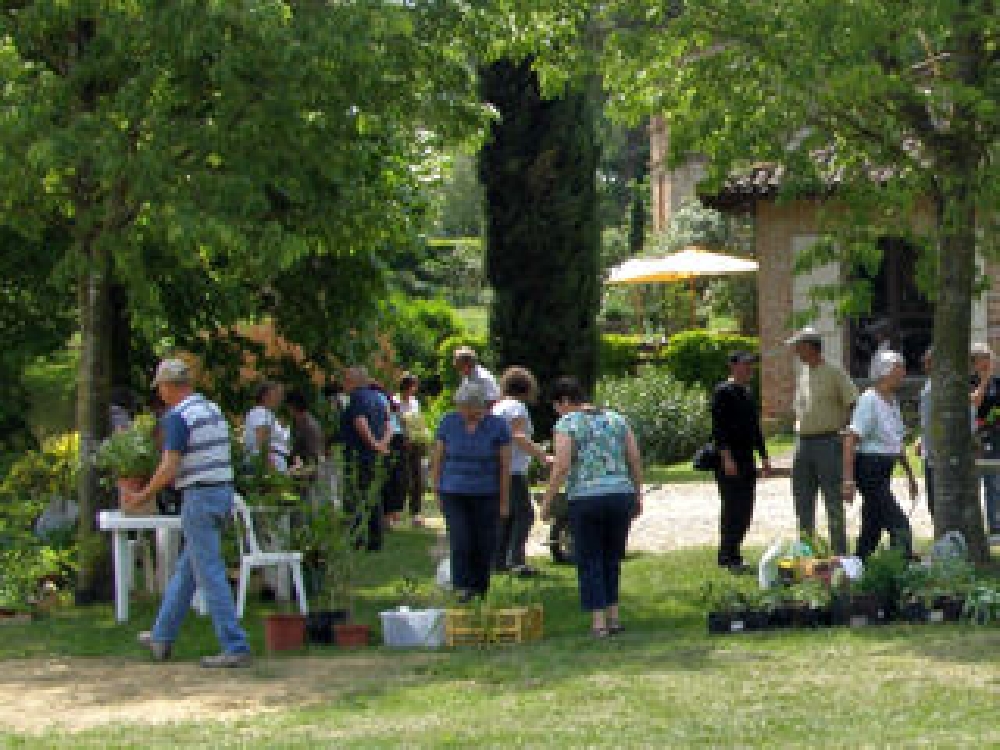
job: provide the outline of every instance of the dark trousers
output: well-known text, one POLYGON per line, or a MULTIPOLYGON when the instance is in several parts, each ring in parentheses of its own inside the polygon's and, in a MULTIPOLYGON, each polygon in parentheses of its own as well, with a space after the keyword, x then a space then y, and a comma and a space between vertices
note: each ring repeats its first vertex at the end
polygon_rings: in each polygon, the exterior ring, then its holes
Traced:
POLYGON ((385 513, 398 513, 403 510, 405 503, 405 491, 403 467, 405 438, 400 434, 396 434, 390 440, 390 452, 381 458, 384 469, 385 476, 382 488, 382 505, 385 513))
POLYGON ((635 506, 635 493, 617 493, 605 495, 574 497, 569 502, 569 516, 574 542, 574 554, 577 568, 581 607, 586 611, 601 610, 618 603, 621 562, 625 554, 629 529, 635 506))
POLYGON ((441 507, 446 522, 451 556, 452 584, 456 590, 484 596, 488 589, 492 562, 495 552, 499 514, 499 497, 495 495, 473 495, 441 493, 441 507))
POLYGON ((742 564, 741 548, 752 521, 755 498, 756 470, 753 465, 738 464, 738 472, 736 476, 726 476, 723 471, 717 470, 715 476, 721 499, 720 524, 720 541, 718 555, 718 564, 723 566, 738 565, 742 564))
POLYGON ((384 510, 382 506, 381 490, 376 481, 376 463, 372 460, 357 459, 346 462, 344 482, 344 509, 352 517, 351 534, 356 546, 371 551, 381 550, 383 541, 383 518, 384 510))
POLYGON ((862 498, 861 523, 856 552, 857 557, 865 559, 877 548, 883 531, 889 531, 891 547, 901 549, 909 555, 912 549, 912 534, 909 520, 896 501, 891 491, 891 474, 898 457, 888 455, 858 453, 855 458, 855 479, 857 488, 862 498))
POLYGON ((424 488, 422 469, 422 459, 425 451, 422 446, 408 440, 403 447, 402 458, 402 468, 403 494, 407 498, 410 515, 420 515, 422 508, 422 499, 424 488))
POLYGON ((935 511, 934 504, 935 504, 934 485, 934 469, 925 462, 924 466, 925 484, 925 488, 927 499, 929 512, 933 520, 935 511))
POLYGON ((525 564, 525 548, 535 516, 531 501, 530 492, 527 476, 522 474, 512 474, 510 488, 510 512, 506 518, 500 517, 497 547, 494 564, 495 570, 505 570, 525 564))

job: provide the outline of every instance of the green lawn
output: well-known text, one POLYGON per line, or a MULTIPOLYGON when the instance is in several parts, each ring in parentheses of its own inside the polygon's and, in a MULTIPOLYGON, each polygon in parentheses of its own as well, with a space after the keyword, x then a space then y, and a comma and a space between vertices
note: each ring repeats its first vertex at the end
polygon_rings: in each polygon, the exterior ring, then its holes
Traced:
MULTIPOLYGON (((713 550, 693 549, 666 555, 631 555, 624 568, 622 606, 629 632, 613 640, 595 641, 586 634, 586 618, 577 609, 574 570, 539 560, 545 574, 538 591, 546 612, 546 638, 538 644, 427 653, 368 648, 363 658, 331 648, 312 649, 308 658, 259 659, 249 671, 219 676, 219 691, 231 690, 233 679, 278 691, 266 713, 212 720, 147 725, 141 718, 71 734, 52 730, 28 737, 0 732, 1 746, 46 747, 387 747, 752 746, 781 747, 917 745, 986 746, 1000 742, 995 714, 1000 672, 1000 630, 966 625, 910 626, 707 636, 699 591, 703 581, 726 579, 713 564, 713 550), (307 702, 277 688, 318 658, 327 665, 307 702)), ((153 603, 139 603, 128 626, 114 624, 109 606, 70 610, 34 624, 4 626, 0 660, 9 664, 0 683, 17 683, 21 658, 97 657, 123 671, 146 661, 133 636, 152 616, 153 603)), ((392 531, 385 552, 371 557, 358 598, 359 619, 375 625, 378 610, 395 604, 401 574, 431 576, 430 531, 392 531)), ((164 671, 163 700, 185 696, 184 675, 201 676, 192 660, 215 647, 207 620, 193 617, 186 624, 175 656, 182 664, 148 668, 164 671)), ((260 605, 253 605, 246 618, 255 650, 261 649, 260 605)), ((56 666, 44 689, 56 691, 60 683, 56 666)), ((159 695, 157 686, 142 683, 136 693, 159 695)), ((98 705, 109 697, 95 694, 98 705)))

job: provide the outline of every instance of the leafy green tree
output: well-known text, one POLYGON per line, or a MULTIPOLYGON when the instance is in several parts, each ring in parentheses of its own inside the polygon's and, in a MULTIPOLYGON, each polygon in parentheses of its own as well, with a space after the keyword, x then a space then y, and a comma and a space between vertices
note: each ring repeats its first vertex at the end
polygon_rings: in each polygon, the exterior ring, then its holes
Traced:
MULTIPOLYGON (((207 331, 235 317, 269 311, 268 300, 300 300, 302 305, 280 305, 281 325, 305 327, 305 311, 335 310, 342 316, 309 329, 310 353, 346 347, 348 320, 370 318, 386 287, 384 258, 419 220, 420 163, 438 140, 478 123, 468 67, 427 33, 420 5, 389 2, 297 3, 268 0, 141 2, 27 0, 2 6, 0 22, 0 225, 37 241, 49 227, 65 227, 68 236, 60 262, 74 277, 81 345, 77 416, 83 464, 79 486, 81 542, 91 537, 98 498, 92 456, 104 428, 110 372, 109 291, 116 280, 128 286, 130 307, 144 312, 137 323, 166 344, 195 347, 207 331), (184 309, 202 311, 187 330, 172 329, 178 319, 164 315, 164 301, 187 294, 184 309), (177 290, 169 281, 199 278, 196 290, 177 290), (335 282, 337 290, 320 288, 315 279, 335 282)), ((84 590, 94 583, 94 566, 83 560, 79 584, 84 590)))
MULTIPOLYGON (((763 3, 738 0, 702 0, 684 5, 653 0, 616 0, 596 6, 582 0, 510 0, 497 10, 521 17, 516 45, 536 50, 554 90, 573 73, 592 74, 595 65, 620 112, 634 120, 655 112, 667 115, 674 159, 701 152, 711 158, 709 189, 719 187, 735 171, 761 160, 784 165, 783 195, 830 195, 829 230, 834 241, 816 254, 817 263, 839 256, 878 262, 877 237, 886 233, 901 234, 921 249, 935 309, 934 331, 933 416, 936 445, 940 446, 935 531, 961 530, 978 560, 988 556, 973 466, 967 376, 972 300, 977 278, 975 251, 994 252, 1000 188, 997 154, 1000 129, 1000 65, 998 61, 998 16, 993 0, 916 0, 912 2, 797 0, 763 3), (925 228, 907 220, 923 205, 929 205, 933 219, 925 228), (589 52, 570 55, 572 66, 559 59, 567 45, 589 52)), ((815 295, 838 297, 838 291, 814 290, 815 295)))
MULTIPOLYGON (((590 390, 596 380, 598 339, 596 317, 599 305, 599 231, 597 223, 595 173, 598 155, 591 104, 587 94, 568 91, 554 99, 544 99, 530 61, 516 63, 502 59, 481 71, 484 99, 496 108, 498 115, 481 154, 480 173, 486 192, 487 242, 487 275, 495 291, 490 313, 490 340, 494 356, 500 367, 516 364, 532 368, 542 385, 561 375, 575 375, 590 390)), ((549 409, 539 409, 536 422, 544 432, 553 419, 549 409)))
POLYGON ((66 345, 73 328, 73 295, 61 281, 56 266, 64 251, 67 239, 66 232, 53 228, 40 237, 31 240, 8 228, 0 228, 0 328, 3 332, 3 346, 0 350, 0 379, 5 385, 5 397, 0 404, 0 453, 9 456, 34 446, 35 439, 30 430, 26 408, 28 397, 24 384, 25 367, 33 360, 53 353, 66 345))

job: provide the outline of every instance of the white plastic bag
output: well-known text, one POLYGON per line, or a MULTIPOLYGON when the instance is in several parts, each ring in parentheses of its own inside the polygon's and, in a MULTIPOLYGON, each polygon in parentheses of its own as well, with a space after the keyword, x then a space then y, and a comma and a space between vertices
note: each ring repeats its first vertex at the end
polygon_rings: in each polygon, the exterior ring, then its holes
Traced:
POLYGON ((452 574, 450 557, 445 557, 440 562, 437 568, 436 575, 436 582, 438 586, 444 589, 452 589, 452 574))

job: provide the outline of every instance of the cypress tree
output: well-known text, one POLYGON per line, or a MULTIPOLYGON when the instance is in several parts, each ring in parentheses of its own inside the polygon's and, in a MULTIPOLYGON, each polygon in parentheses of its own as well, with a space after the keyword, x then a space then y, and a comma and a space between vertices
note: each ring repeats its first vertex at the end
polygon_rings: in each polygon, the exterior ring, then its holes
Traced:
MULTIPOLYGON (((543 388, 561 375, 573 375, 591 392, 596 380, 599 337, 596 322, 600 301, 599 255, 600 243, 597 213, 596 168, 599 155, 591 100, 586 93, 569 92, 557 99, 544 99, 530 61, 514 62, 502 59, 481 71, 483 98, 495 107, 499 115, 481 152, 479 167, 486 200, 486 274, 494 292, 489 318, 490 345, 499 369, 516 364, 532 369, 543 388)), ((548 433, 555 416, 544 399, 532 417, 539 435, 548 433)))

